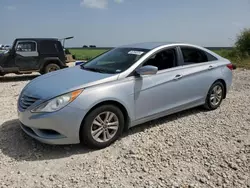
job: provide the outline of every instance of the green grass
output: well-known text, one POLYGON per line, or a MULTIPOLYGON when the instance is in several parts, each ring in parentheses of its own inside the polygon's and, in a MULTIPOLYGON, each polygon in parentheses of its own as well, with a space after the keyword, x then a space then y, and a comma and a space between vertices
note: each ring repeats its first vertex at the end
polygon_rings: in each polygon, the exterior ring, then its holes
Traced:
POLYGON ((240 58, 238 54, 236 54, 238 53, 232 50, 217 50, 219 51, 214 51, 214 52, 223 57, 228 59, 234 64, 238 67, 236 68, 243 68, 250 69, 250 57, 248 57, 240 58))
POLYGON ((69 49, 70 53, 73 55, 75 55, 75 58, 78 60, 87 60, 95 57, 107 51, 106 49, 69 49))
MULTIPOLYGON (((232 50, 215 50, 214 52, 218 54, 223 57, 227 58, 228 59, 238 67, 241 68, 245 68, 250 69, 250 57, 248 58, 240 58, 236 57, 238 56, 236 52, 232 50)), ((69 50, 73 56, 74 54, 76 58, 76 60, 88 60, 95 57, 108 50, 109 49, 86 49, 82 48, 84 49, 69 49, 69 50)))
POLYGON ((250 69, 250 58, 246 58, 248 59, 243 59, 240 63, 236 63, 237 66, 241 68, 250 69))

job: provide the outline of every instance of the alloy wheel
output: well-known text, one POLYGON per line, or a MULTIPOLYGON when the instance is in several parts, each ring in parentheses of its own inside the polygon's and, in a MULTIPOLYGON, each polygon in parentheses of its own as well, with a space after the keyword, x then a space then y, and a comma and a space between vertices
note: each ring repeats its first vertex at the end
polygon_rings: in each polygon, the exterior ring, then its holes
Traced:
POLYGON ((220 85, 216 85, 212 90, 210 97, 210 102, 213 106, 217 106, 220 102, 222 99, 223 90, 221 86, 220 85))
POLYGON ((115 113, 107 111, 105 112, 103 112, 96 116, 96 117, 92 123, 91 128, 91 134, 94 140, 98 142, 107 142, 113 138, 116 134, 118 130, 119 126, 119 122, 118 118, 115 113))

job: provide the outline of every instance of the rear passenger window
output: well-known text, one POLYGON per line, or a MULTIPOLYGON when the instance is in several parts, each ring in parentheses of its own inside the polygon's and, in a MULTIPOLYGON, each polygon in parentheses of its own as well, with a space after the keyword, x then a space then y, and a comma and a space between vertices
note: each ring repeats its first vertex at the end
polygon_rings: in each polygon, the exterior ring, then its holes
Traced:
POLYGON ((55 41, 43 40, 45 41, 41 41, 40 44, 40 49, 41 53, 46 54, 51 54, 56 53, 58 52, 58 48, 55 41))
POLYGON ((181 47, 181 49, 184 61, 184 64, 188 64, 201 63, 212 61, 214 61, 218 59, 216 58, 212 55, 206 52, 199 49, 194 48, 190 47, 181 47))
POLYGON ((207 56, 209 62, 210 61, 214 61, 219 60, 217 58, 210 54, 206 52, 205 52, 207 56))

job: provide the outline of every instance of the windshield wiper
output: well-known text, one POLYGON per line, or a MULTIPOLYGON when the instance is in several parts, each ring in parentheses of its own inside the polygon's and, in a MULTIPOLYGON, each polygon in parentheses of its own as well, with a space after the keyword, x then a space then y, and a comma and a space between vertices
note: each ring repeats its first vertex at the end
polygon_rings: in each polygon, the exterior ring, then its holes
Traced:
POLYGON ((101 70, 97 68, 91 67, 84 67, 84 65, 82 65, 81 68, 83 68, 83 69, 95 72, 103 73, 107 73, 103 70, 101 70))

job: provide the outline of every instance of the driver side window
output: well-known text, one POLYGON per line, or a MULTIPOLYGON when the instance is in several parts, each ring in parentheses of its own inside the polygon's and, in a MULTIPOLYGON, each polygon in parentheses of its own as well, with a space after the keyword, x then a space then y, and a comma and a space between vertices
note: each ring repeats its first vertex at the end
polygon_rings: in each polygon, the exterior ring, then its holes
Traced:
POLYGON ((35 52, 36 50, 36 43, 31 41, 28 41, 24 42, 18 42, 17 46, 16 47, 16 51, 19 52, 35 52))
POLYGON ((158 68, 158 71, 167 69, 172 68, 177 66, 177 55, 175 48, 170 48, 172 49, 167 49, 159 52, 155 54, 143 64, 143 66, 150 65, 154 66, 158 68))

